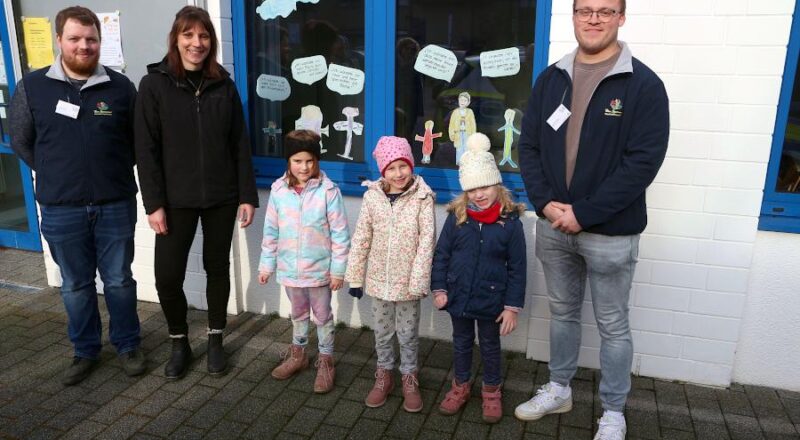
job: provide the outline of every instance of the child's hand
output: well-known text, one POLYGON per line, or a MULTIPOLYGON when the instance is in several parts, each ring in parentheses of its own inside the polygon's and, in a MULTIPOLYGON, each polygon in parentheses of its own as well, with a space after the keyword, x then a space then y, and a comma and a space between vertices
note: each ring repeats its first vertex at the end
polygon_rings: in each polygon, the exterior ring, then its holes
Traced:
POLYGON ((517 313, 513 311, 509 310, 504 310, 497 319, 496 322, 501 324, 500 327, 500 335, 505 336, 511 333, 516 328, 517 324, 517 313))
POLYGON ((340 289, 342 287, 343 283, 343 279, 337 278, 333 278, 332 276, 330 283, 330 287, 332 291, 336 291, 340 289))
POLYGON ((267 283, 271 275, 271 273, 261 272, 259 272, 258 277, 258 282, 263 285, 267 283))
POLYGON ((447 295, 445 294, 435 294, 433 302, 434 302, 434 306, 438 309, 443 309, 447 304, 447 295))

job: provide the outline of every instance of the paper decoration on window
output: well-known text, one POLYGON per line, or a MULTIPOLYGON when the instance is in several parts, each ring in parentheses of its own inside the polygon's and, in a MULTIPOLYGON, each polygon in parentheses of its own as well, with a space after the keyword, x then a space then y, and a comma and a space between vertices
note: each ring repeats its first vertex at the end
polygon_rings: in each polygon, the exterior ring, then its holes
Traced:
POLYGON ((466 150, 466 145, 467 139, 470 135, 475 133, 477 129, 475 117, 473 111, 468 107, 472 98, 468 92, 461 92, 458 97, 458 101, 459 107, 455 109, 451 112, 448 132, 449 132, 449 137, 456 151, 456 164, 459 164, 462 156, 466 150))
POLYGON ((36 69, 51 65, 54 61, 53 42, 51 27, 49 19, 45 17, 21 17, 25 49, 29 69, 36 69))
POLYGON ((327 152, 323 145, 322 136, 329 136, 329 126, 322 127, 323 115, 321 110, 318 106, 312 105, 308 105, 301 108, 301 113, 300 118, 295 121, 295 129, 305 129, 313 131, 319 135, 320 135, 320 153, 323 154, 327 152))
POLYGON ((273 154, 276 150, 278 137, 282 132, 282 129, 278 129, 276 122, 272 121, 268 121, 267 127, 262 129, 263 133, 267 135, 268 139, 268 152, 273 154))
POLYGON ((421 161, 422 164, 429 164, 431 160, 430 156, 431 156, 433 149, 433 140, 442 136, 442 133, 433 133, 434 122, 430 120, 427 120, 424 125, 425 129, 423 136, 415 135, 415 141, 422 142, 422 149, 423 157, 421 161))
POLYGON ((108 13, 96 13, 101 25, 101 33, 102 37, 101 41, 99 62, 105 66, 116 67, 123 67, 125 63, 122 50, 121 41, 120 15, 119 11, 108 13))
POLYGON ((346 138, 345 149, 342 154, 336 154, 340 157, 351 160, 354 158, 350 156, 353 134, 361 135, 363 130, 363 124, 354 121, 354 118, 359 115, 359 109, 355 107, 346 107, 342 109, 342 114, 346 116, 346 121, 337 121, 333 126, 336 131, 346 131, 346 138))
POLYGON ((355 95, 362 92, 364 85, 364 72, 360 70, 331 63, 328 69, 326 84, 329 89, 343 95, 355 95))
POLYGON ((416 71, 431 77, 449 82, 451 81, 458 63, 456 55, 450 50, 432 44, 424 47, 418 54, 414 67, 416 71))
POLYGON ((264 74, 262 74, 257 78, 256 88, 256 92, 259 97, 273 101, 282 101, 287 99, 290 95, 291 91, 291 87, 288 81, 284 77, 264 74))
POLYGON ((279 16, 286 18, 294 11, 297 9, 296 4, 299 3, 311 3, 316 4, 320 0, 264 0, 260 6, 256 8, 256 12, 260 15, 263 20, 267 20, 276 18, 279 16))
POLYGON ((328 72, 327 64, 324 56, 320 55, 295 59, 291 64, 291 70, 294 80, 300 83, 310 85, 326 76, 328 72))
POLYGON ((518 168, 518 165, 511 159, 511 151, 513 143, 513 134, 521 135, 520 131, 514 127, 514 121, 516 113, 514 109, 507 109, 504 114, 506 124, 499 128, 497 131, 504 132, 504 138, 503 157, 499 165, 501 166, 507 163, 514 168, 518 168))
POLYGON ((520 70, 520 53, 517 47, 484 52, 480 53, 480 63, 482 76, 489 77, 500 77, 516 75, 520 70))

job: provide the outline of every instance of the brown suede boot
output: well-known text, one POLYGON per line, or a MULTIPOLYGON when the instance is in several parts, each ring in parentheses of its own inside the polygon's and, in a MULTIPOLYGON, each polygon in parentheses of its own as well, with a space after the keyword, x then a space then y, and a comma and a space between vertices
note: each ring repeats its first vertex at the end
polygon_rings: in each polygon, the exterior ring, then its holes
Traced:
POLYGON ((288 379, 298 372, 308 367, 309 361, 307 354, 305 352, 305 346, 292 345, 288 351, 284 354, 282 363, 272 370, 271 374, 275 379, 282 380, 288 379))
POLYGON ((376 381, 372 389, 365 400, 366 407, 375 408, 384 405, 388 397, 394 386, 393 375, 392 371, 381 368, 378 368, 375 374, 376 381))
POLYGON ((333 388, 334 384, 335 372, 333 355, 319 354, 315 364, 318 369, 314 385, 314 392, 320 394, 329 393, 333 388))
POLYGON ((454 415, 466 404, 470 396, 470 382, 468 381, 462 384, 458 384, 455 378, 454 378, 450 389, 441 403, 439 409, 439 413, 446 415, 454 415))
POLYGON ((502 400, 501 385, 495 385, 493 386, 484 384, 482 387, 482 417, 485 422, 490 423, 496 423, 502 419, 502 400))
POLYGON ((416 371, 410 374, 406 374, 402 375, 403 397, 404 398, 403 405, 404 410, 411 413, 421 412, 423 403, 419 389, 419 384, 416 371))

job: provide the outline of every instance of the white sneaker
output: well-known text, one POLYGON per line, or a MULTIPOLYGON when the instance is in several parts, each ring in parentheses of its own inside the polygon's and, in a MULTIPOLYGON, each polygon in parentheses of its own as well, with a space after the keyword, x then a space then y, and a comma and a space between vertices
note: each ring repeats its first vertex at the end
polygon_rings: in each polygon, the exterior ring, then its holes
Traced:
POLYGON ((516 407, 515 412, 515 416, 519 419, 525 421, 530 421, 537 420, 548 414, 555 414, 569 412, 572 408, 572 402, 571 389, 566 397, 560 397, 552 385, 549 383, 543 386, 537 391, 535 396, 528 401, 523 403, 516 407))
POLYGON ((626 435, 626 424, 624 416, 615 416, 604 413, 599 422, 599 428, 593 440, 624 440, 626 435))

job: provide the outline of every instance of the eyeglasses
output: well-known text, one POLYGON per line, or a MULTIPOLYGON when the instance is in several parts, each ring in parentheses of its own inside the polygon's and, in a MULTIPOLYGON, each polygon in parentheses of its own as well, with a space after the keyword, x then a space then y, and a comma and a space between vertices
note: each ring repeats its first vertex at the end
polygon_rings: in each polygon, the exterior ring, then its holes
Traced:
POLYGON ((612 18, 621 12, 611 9, 606 9, 594 10, 586 8, 587 9, 575 9, 574 12, 575 17, 581 22, 588 22, 595 13, 599 21, 605 23, 611 21, 612 18))

